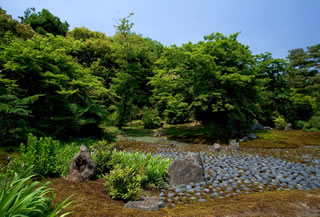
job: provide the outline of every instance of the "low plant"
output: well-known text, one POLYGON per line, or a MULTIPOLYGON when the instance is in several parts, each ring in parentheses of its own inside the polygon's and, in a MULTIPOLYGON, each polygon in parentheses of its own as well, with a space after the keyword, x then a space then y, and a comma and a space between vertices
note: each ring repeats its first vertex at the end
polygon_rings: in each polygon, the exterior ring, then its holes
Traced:
POLYGON ((110 196, 110 197, 114 199, 118 199, 126 201, 138 199, 137 198, 141 188, 141 183, 144 178, 143 174, 140 173, 133 168, 131 167, 125 167, 123 168, 119 165, 118 165, 114 167, 114 169, 110 172, 111 173, 104 176, 105 180, 106 180, 105 185, 106 190, 110 196))
POLYGON ((79 152, 81 144, 72 143, 70 144, 60 144, 59 148, 56 153, 56 157, 55 166, 56 173, 62 176, 66 176, 69 170, 70 165, 74 156, 79 152))
POLYGON ((153 156, 149 153, 147 154, 139 153, 141 152, 130 153, 122 151, 116 151, 114 150, 112 154, 111 165, 117 165, 123 168, 129 167, 138 172, 144 174, 144 179, 140 180, 142 181, 141 185, 145 188, 152 187, 159 189, 164 186, 166 182, 168 166, 170 165, 171 161, 170 159, 164 159, 160 156, 153 156))
POLYGON ((316 115, 312 116, 310 120, 306 123, 305 124, 303 129, 306 131, 317 132, 320 130, 320 115, 316 115))
POLYGON ((34 164, 34 172, 40 175, 49 176, 56 176, 58 173, 56 166, 57 155, 58 149, 60 145, 60 142, 53 139, 49 137, 42 137, 38 138, 30 133, 28 133, 27 147, 22 143, 20 147, 22 154, 22 159, 26 165, 30 166, 34 164))
POLYGON ((92 153, 92 157, 96 165, 96 167, 97 175, 101 175, 104 174, 109 173, 112 168, 112 166, 110 162, 112 157, 112 154, 115 149, 113 144, 110 144, 103 140, 95 143, 91 146, 92 153))
POLYGON ((283 116, 277 116, 273 121, 275 125, 275 128, 278 129, 284 129, 287 124, 287 123, 283 116))
POLYGON ((306 122, 302 120, 298 120, 297 122, 296 120, 295 127, 296 129, 301 130, 303 129, 305 124, 306 124, 306 122))
POLYGON ((46 182, 45 184, 41 184, 37 181, 33 181, 32 179, 35 175, 32 175, 33 171, 33 167, 29 167, 24 171, 20 174, 16 173, 12 177, 8 176, 5 182, 4 186, 1 187, 0 192, 0 210, 1 216, 20 216, 41 217, 45 216, 52 217, 59 216, 63 217, 71 213, 69 212, 63 214, 61 213, 65 208, 71 204, 70 200, 71 196, 69 197, 61 203, 54 206, 51 205, 55 196, 51 188, 47 188, 50 182, 46 182), (51 195, 50 197, 47 195, 51 195))
POLYGON ((168 169, 169 164, 170 166, 171 160, 170 158, 163 159, 160 155, 155 157, 150 157, 149 161, 148 161, 144 171, 146 178, 144 186, 146 188, 155 187, 153 188, 159 189, 163 188, 165 186, 167 177, 168 169))

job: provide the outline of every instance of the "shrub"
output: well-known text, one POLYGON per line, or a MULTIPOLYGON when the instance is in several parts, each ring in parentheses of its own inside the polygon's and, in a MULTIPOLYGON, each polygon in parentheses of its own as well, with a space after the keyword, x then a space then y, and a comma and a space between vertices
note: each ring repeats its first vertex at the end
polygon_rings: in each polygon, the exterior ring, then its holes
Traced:
POLYGON ((310 120, 304 125, 304 130, 309 131, 311 131, 311 128, 313 132, 317 132, 318 130, 319 128, 320 130, 320 115, 315 115, 313 116, 312 116, 310 120))
POLYGON ((56 165, 55 166, 57 174, 59 174, 62 176, 66 176, 69 171, 69 168, 73 158, 79 151, 81 145, 74 143, 70 143, 72 144, 68 144, 60 145, 57 152, 56 153, 56 162, 55 160, 56 165))
POLYGON ((114 150, 115 150, 113 145, 112 144, 108 144, 106 141, 102 140, 95 143, 91 146, 92 153, 92 157, 96 165, 97 176, 98 175, 100 175, 108 173, 112 168, 112 167, 111 163, 110 163, 113 151, 114 150))
POLYGON ((284 129, 287 124, 283 116, 278 116, 278 117, 274 119, 275 128, 278 129, 284 129))
POLYGON ((56 205, 52 208, 52 204, 55 194, 51 194, 51 197, 46 196, 51 193, 52 193, 52 189, 46 187, 51 183, 47 182, 41 185, 39 181, 32 181, 32 172, 34 168, 30 167, 20 174, 15 173, 13 177, 7 177, 5 184, 0 190, 0 210, 1 216, 30 216, 34 217, 51 216, 53 217, 58 216, 65 216, 71 213, 69 212, 61 215, 62 210, 73 202, 69 202, 71 197, 68 198, 61 203, 56 205))
POLYGON ((42 137, 38 138, 30 133, 28 133, 27 147, 22 143, 21 146, 22 158, 26 165, 30 166, 34 164, 34 172, 40 175, 51 176, 56 176, 58 173, 56 166, 56 164, 58 148, 60 145, 59 141, 53 140, 49 137, 42 137))
POLYGON ((301 120, 297 120, 299 121, 296 121, 295 126, 296 129, 302 130, 303 129, 305 124, 306 124, 306 122, 301 120))
POLYGON ((118 165, 122 168, 130 167, 138 173, 144 174, 144 179, 140 180, 142 181, 141 185, 145 188, 152 187, 159 189, 165 186, 168 167, 171 162, 171 159, 164 159, 160 156, 155 157, 150 154, 145 154, 137 152, 133 153, 124 152, 122 151, 118 152, 113 150, 111 162, 111 165, 118 165))
POLYGON ((320 130, 317 128, 313 128, 315 127, 312 128, 308 131, 313 132, 320 132, 320 130))
POLYGON ((142 174, 136 171, 134 168, 130 167, 121 168, 121 167, 122 166, 118 165, 110 172, 110 174, 104 176, 105 180, 106 180, 105 185, 106 190, 113 199, 118 199, 126 201, 133 200, 137 199, 138 193, 140 192, 142 179, 144 178, 142 174))
POLYGON ((142 123, 143 121, 144 128, 149 129, 153 129, 158 128, 162 126, 161 120, 156 111, 151 109, 145 108, 143 114, 142 123))
POLYGON ((160 156, 155 156, 157 157, 151 157, 147 163, 144 173, 146 177, 145 184, 143 184, 145 188, 148 187, 153 187, 157 189, 160 189, 164 187, 166 183, 167 175, 168 171, 168 167, 171 163, 171 159, 167 158, 168 159, 164 159, 160 156))

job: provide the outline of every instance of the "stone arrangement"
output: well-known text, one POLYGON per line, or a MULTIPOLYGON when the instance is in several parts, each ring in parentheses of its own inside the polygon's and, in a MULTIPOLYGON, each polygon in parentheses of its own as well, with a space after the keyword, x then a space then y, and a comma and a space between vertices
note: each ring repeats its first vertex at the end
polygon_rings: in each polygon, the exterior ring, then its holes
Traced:
MULTIPOLYGON (((320 188, 320 160, 314 160, 318 164, 314 166, 308 166, 304 164, 289 162, 273 157, 262 157, 258 155, 253 155, 234 152, 227 154, 222 151, 213 156, 211 156, 203 152, 200 155, 203 162, 205 177, 203 181, 197 183, 193 182, 177 185, 170 185, 166 188, 161 190, 160 197, 167 205, 174 206, 181 203, 204 202, 210 200, 225 198, 240 194, 247 194, 257 192, 280 190, 288 190, 292 189, 305 190, 320 188)), ((170 152, 166 151, 161 153, 163 157, 170 157, 174 159, 184 159, 187 153, 170 152)))

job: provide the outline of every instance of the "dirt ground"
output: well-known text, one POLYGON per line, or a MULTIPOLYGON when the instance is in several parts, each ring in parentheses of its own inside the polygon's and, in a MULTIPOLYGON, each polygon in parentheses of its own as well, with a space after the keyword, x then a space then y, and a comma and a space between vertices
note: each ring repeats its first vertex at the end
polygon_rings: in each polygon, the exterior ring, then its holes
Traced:
POLYGON ((289 217, 316 217, 320 216, 320 189, 309 191, 296 191, 298 190, 286 191, 268 192, 245 195, 241 195, 226 199, 219 199, 202 203, 198 203, 187 205, 179 205, 173 208, 164 208, 159 211, 154 211, 150 212, 124 208, 124 202, 112 200, 104 191, 104 183, 103 179, 93 181, 76 183, 69 182, 61 178, 56 179, 51 179, 51 185, 55 190, 56 193, 55 202, 60 202, 72 194, 74 202, 66 211, 72 211, 71 217, 93 217, 116 216, 206 216, 236 217, 251 216, 261 216, 270 217, 274 216, 289 217))

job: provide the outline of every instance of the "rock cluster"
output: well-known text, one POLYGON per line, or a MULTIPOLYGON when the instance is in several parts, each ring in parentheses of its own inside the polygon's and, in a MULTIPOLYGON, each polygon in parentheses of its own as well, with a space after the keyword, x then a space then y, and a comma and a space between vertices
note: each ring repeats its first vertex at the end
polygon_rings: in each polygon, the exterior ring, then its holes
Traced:
MULTIPOLYGON (((273 157, 262 157, 258 155, 243 154, 241 155, 236 152, 232 154, 228 155, 221 151, 217 156, 210 156, 205 153, 200 154, 203 161, 203 165, 205 173, 205 178, 200 182, 191 182, 178 185, 171 185, 167 188, 161 190, 160 197, 169 205, 174 206, 178 203, 187 203, 195 201, 203 202, 214 199, 230 197, 239 194, 247 194, 257 192, 279 190, 288 190, 292 189, 305 190, 320 188, 320 161, 314 161, 319 164, 316 166, 308 166, 304 164, 289 162, 273 157)), ((167 153, 171 157, 181 158, 182 155, 167 153)))

